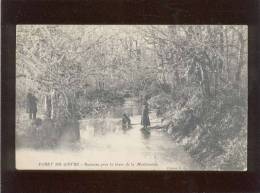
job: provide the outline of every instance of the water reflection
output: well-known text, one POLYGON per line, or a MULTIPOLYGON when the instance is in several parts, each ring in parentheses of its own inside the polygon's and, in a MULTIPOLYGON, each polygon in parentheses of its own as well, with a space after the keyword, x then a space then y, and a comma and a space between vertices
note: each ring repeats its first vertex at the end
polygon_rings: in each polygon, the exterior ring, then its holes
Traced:
POLYGON ((142 135, 144 139, 149 139, 151 135, 151 132, 147 130, 149 129, 146 129, 142 128, 141 131, 142 135))
MULTIPOLYGON (((122 131, 122 119, 121 115, 115 116, 116 113, 120 114, 119 112, 115 112, 114 116, 101 119, 86 119, 80 121, 80 132, 81 138, 79 143, 72 149, 62 144, 57 149, 53 150, 38 151, 38 150, 19 149, 16 153, 16 159, 20 161, 16 163, 25 163, 29 165, 22 165, 27 168, 32 168, 32 165, 38 162, 44 157, 45 160, 56 162, 61 161, 76 161, 82 163, 98 163, 103 162, 107 163, 111 162, 116 163, 126 163, 130 162, 135 163, 152 163, 157 165, 156 168, 152 167, 137 167, 124 168, 131 170, 147 170, 184 169, 195 169, 197 168, 188 154, 165 133, 155 129, 149 130, 144 130, 140 124, 141 116, 138 112, 139 105, 132 101, 128 101, 120 108, 118 108, 120 112, 125 112, 127 107, 128 112, 132 112, 131 121, 133 127, 122 131), (31 159, 28 161, 27 157, 31 159)), ((151 127, 159 123, 153 123, 158 121, 156 117, 155 113, 151 113, 151 127)), ((120 170, 120 167, 101 168, 97 167, 96 169, 111 169, 120 170)), ((83 169, 94 169, 93 167, 84 166, 83 169)), ((18 169, 23 167, 18 165, 18 169)), ((65 168, 61 167, 61 169, 68 169, 70 168, 65 168)), ((82 168, 71 168, 74 169, 82 169, 82 168)), ((38 169, 39 166, 34 166, 38 169)))

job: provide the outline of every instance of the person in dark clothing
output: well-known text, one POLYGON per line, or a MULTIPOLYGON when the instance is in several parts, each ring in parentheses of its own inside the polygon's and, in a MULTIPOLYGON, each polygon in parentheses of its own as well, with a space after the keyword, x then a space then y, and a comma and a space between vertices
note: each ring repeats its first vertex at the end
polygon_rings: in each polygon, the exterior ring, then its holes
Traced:
POLYGON ((29 113, 29 119, 34 119, 34 120, 36 119, 37 107, 37 102, 38 100, 30 91, 27 95, 27 113, 29 113))
POLYGON ((149 126, 150 126, 149 111, 148 104, 149 103, 145 102, 143 111, 142 116, 141 124, 144 126, 144 130, 145 129, 149 126))
POLYGON ((122 128, 123 130, 131 128, 131 121, 129 117, 124 113, 123 115, 122 122, 122 128))

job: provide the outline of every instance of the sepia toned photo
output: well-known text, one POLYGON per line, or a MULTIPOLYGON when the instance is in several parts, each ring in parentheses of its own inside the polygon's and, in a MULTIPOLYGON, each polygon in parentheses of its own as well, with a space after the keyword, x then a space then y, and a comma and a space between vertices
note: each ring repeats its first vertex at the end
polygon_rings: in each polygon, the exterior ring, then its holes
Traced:
POLYGON ((244 25, 16 25, 16 169, 21 170, 113 170, 212 171, 247 171, 247 132, 248 110, 248 28, 244 25))

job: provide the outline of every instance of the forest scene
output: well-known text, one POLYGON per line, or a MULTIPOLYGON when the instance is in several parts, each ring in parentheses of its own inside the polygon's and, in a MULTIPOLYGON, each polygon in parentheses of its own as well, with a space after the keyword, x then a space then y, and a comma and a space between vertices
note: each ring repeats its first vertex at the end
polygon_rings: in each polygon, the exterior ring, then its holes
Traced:
MULTIPOLYGON (((59 160, 82 161, 77 169, 90 169, 86 163, 96 163, 103 159, 118 162, 129 162, 138 163, 134 169, 141 170, 247 170, 248 70, 248 36, 247 26, 239 25, 18 25, 16 29, 16 162, 21 169, 26 169, 31 163, 25 166, 29 159, 39 166, 38 161, 46 157, 52 161, 59 160)), ((70 167, 62 169, 76 169, 70 167)))

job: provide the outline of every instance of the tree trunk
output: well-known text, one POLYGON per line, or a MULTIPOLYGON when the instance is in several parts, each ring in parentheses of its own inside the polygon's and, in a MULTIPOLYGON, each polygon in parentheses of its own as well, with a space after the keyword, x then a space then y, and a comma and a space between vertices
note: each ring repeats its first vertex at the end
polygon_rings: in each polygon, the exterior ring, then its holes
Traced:
POLYGON ((236 74, 236 81, 240 82, 241 78, 241 75, 242 69, 244 65, 244 47, 245 47, 244 43, 244 39, 242 33, 239 33, 239 39, 241 46, 240 45, 239 58, 239 63, 238 70, 236 74))
POLYGON ((230 72, 229 65, 229 44, 228 31, 226 27, 225 32, 225 37, 226 51, 226 65, 225 63, 226 67, 226 80, 229 80, 229 70, 230 72))
POLYGON ((203 68, 201 64, 200 66, 201 76, 202 82, 201 80, 201 85, 203 93, 203 95, 207 98, 211 96, 209 83, 209 79, 207 71, 204 69, 204 66, 203 68))

